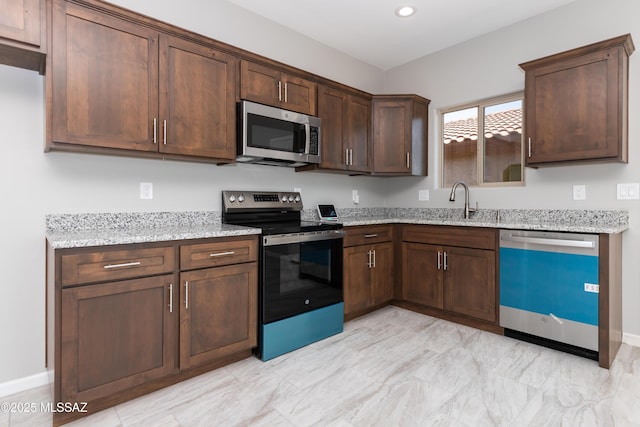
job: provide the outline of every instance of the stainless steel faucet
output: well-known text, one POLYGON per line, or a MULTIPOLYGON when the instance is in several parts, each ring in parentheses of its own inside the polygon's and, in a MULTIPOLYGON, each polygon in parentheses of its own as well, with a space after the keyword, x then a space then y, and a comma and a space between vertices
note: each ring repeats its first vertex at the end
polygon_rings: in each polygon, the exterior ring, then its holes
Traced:
POLYGON ((458 185, 462 185, 464 189, 465 193, 464 217, 466 219, 470 219, 470 213, 476 212, 478 210, 477 201, 476 204, 476 208, 469 208, 469 189, 467 185, 462 181, 457 181, 459 182, 455 182, 452 188, 449 199, 451 202, 455 201, 455 193, 458 185))

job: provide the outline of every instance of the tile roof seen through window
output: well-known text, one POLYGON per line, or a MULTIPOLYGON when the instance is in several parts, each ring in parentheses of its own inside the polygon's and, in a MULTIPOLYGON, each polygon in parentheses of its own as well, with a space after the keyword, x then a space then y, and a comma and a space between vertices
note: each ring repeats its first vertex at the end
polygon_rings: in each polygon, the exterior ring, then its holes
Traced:
MULTIPOLYGON (((514 132, 522 134, 522 109, 518 108, 494 113, 485 116, 485 139, 500 136, 506 136, 514 132)), ((452 142, 461 142, 468 139, 475 141, 478 139, 478 128, 477 117, 458 120, 445 123, 443 135, 445 144, 452 142)))

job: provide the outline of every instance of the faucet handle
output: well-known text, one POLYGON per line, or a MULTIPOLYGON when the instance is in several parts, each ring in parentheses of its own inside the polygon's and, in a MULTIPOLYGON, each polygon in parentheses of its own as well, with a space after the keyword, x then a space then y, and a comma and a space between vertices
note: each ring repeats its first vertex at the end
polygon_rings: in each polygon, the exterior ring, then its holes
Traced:
POLYGON ((475 208, 468 208, 469 212, 477 212, 479 209, 478 205, 478 201, 476 201, 476 205, 475 208))

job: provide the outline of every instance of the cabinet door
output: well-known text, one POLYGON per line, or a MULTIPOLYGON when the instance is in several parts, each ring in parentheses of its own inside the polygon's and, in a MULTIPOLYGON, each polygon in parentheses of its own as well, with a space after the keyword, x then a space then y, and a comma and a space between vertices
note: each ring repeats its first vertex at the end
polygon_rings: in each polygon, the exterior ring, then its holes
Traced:
POLYGON ((243 60, 241 64, 240 93, 241 98, 268 105, 279 106, 282 95, 282 87, 280 83, 280 73, 274 69, 243 60))
POLYGON ((621 65, 622 48, 596 52, 536 69, 527 71, 525 100, 526 104, 526 141, 530 154, 527 158, 527 165, 575 160, 618 158, 623 156, 623 140, 627 140, 621 125, 623 97, 619 80, 621 65))
POLYGON ((373 256, 371 273, 370 300, 370 305, 378 305, 390 301, 393 297, 393 281, 394 277, 393 273, 394 257, 393 243, 389 242, 388 243, 378 244, 373 247, 373 256))
POLYGON ((370 266, 369 268, 371 245, 345 248, 343 253, 344 261, 344 278, 343 276, 345 314, 349 314, 355 312, 366 309, 369 305, 370 286, 370 266))
POLYGON ((43 41, 41 37, 41 26, 44 25, 43 17, 44 5, 44 0, 0 0, 0 9, 2 12, 0 15, 0 39, 5 39, 37 47, 39 47, 43 41))
POLYGON ((411 138, 411 101, 373 100, 373 119, 374 123, 373 146, 374 172, 389 173, 410 174, 411 138))
POLYGON ((174 274, 154 277, 63 289, 62 294, 61 327, 61 396, 60 401, 90 401, 169 374, 175 371, 175 342, 178 311, 170 292, 174 289, 174 274))
MULTIPOLYGON (((349 170, 369 172, 371 168, 370 163, 370 152, 369 148, 370 144, 371 114, 371 101, 365 98, 352 95, 347 98, 347 122, 344 135, 344 145, 351 150, 349 170)), ((323 123, 323 133, 324 131, 324 121, 323 123)))
POLYGON ((403 279, 402 290, 404 300, 428 306, 442 309, 444 307, 443 278, 442 270, 443 264, 443 248, 439 246, 406 242, 402 244, 403 279))
POLYGON ((294 111, 310 115, 316 115, 316 92, 317 88, 315 83, 301 78, 282 74, 281 77, 283 108, 294 111))
POLYGON ((180 369, 191 368, 240 351, 251 349, 257 345, 257 263, 249 263, 192 271, 181 274, 180 369))
POLYGON ((234 57, 204 46, 173 37, 163 36, 161 40, 160 73, 160 91, 163 95, 160 99, 160 110, 162 137, 159 146, 161 152, 234 160, 236 145, 236 104, 238 81, 238 60, 234 57))
POLYGON ((51 61, 52 84, 51 105, 53 142, 144 151, 158 151, 153 139, 154 133, 153 123, 158 111, 158 34, 150 29, 86 9, 72 3, 56 1, 54 7, 51 61))
POLYGON ((322 121, 321 159, 320 168, 343 170, 347 168, 348 155, 345 150, 349 149, 343 145, 343 138, 347 133, 346 128, 348 125, 347 113, 345 104, 347 96, 344 92, 326 86, 320 85, 318 88, 318 115, 322 121))
POLYGON ((449 247, 444 247, 447 255, 446 270, 444 274, 444 308, 450 311, 488 321, 496 321, 496 288, 495 265, 495 251, 449 247))

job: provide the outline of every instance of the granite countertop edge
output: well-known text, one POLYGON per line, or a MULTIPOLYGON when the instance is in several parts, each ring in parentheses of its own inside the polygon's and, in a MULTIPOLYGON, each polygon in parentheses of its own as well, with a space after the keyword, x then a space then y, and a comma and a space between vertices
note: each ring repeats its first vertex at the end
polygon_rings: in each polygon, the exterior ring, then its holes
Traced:
MULTIPOLYGON (((230 237, 261 234, 261 228, 256 228, 221 224, 217 225, 206 225, 194 227, 159 227, 155 228, 72 232, 50 232, 46 233, 47 240, 52 248, 59 249, 126 244, 184 240, 195 239, 230 237)), ((347 220, 341 222, 344 227, 370 225, 403 224, 457 226, 528 230, 615 234, 627 230, 629 225, 589 225, 567 224, 532 223, 497 222, 470 220, 435 219, 413 218, 388 218, 372 217, 347 220)))

